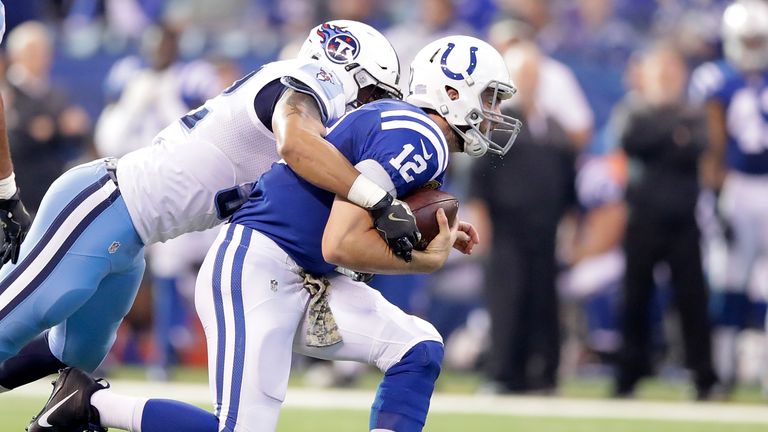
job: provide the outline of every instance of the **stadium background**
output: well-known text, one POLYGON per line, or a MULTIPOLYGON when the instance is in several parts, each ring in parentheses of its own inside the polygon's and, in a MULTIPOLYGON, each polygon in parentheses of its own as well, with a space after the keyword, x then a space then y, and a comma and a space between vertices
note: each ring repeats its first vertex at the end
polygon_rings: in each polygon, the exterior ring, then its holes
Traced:
MULTIPOLYGON (((704 62, 721 58, 720 25, 723 9, 731 2, 718 0, 394 0, 390 1, 356 0, 215 0, 6 0, 7 39, 22 22, 40 22, 51 37, 50 80, 57 89, 54 104, 42 99, 32 104, 58 106, 26 122, 3 75, 12 151, 20 184, 44 190, 47 182, 68 166, 106 154, 104 148, 126 150, 131 146, 148 144, 152 131, 97 127, 106 106, 118 104, 135 75, 150 66, 150 52, 160 52, 157 25, 163 23, 178 39, 178 64, 193 65, 176 74, 177 97, 191 108, 213 87, 221 89, 234 79, 264 63, 293 55, 311 27, 327 19, 352 19, 368 23, 387 35, 400 55, 403 68, 402 85, 407 86, 407 64, 416 51, 430 41, 448 34, 476 35, 497 46, 519 76, 545 82, 542 59, 554 59, 568 71, 555 76, 575 79, 575 84, 558 94, 538 95, 561 106, 560 114, 575 173, 590 161, 612 153, 619 146, 612 119, 619 104, 637 90, 637 58, 658 40, 672 41, 685 60, 688 72, 704 62), (536 68, 527 75, 515 63, 536 59, 536 68), (50 133, 29 132, 53 127, 50 133)), ((148 274, 138 299, 101 373, 131 379, 203 381, 205 356, 203 338, 190 300, 196 257, 205 253, 204 238, 198 252, 178 260, 178 249, 151 251, 155 274, 148 274)), ((443 271, 428 277, 381 278, 375 283, 395 304, 431 320, 447 339, 446 375, 439 391, 469 395, 502 393, 484 373, 494 346, 489 340, 489 319, 485 306, 484 266, 493 250, 487 248, 471 259, 453 258, 443 271)), ((557 327, 560 331, 559 383, 512 392, 531 395, 607 398, 610 392, 617 336, 615 327, 594 328, 617 298, 615 292, 602 307, 589 303, 592 295, 571 291, 567 279, 573 251, 567 238, 568 227, 578 229, 585 206, 571 200, 565 214, 558 243, 559 301, 551 303, 557 318, 533 317, 529 323, 532 335, 541 327, 557 327)), ((682 362, 682 342, 666 287, 669 280, 662 265, 659 269, 653 352, 657 379, 641 389, 640 398, 687 400, 692 394, 682 362)), ((347 364, 331 365, 297 359, 294 385, 315 387, 336 386, 371 388, 377 374, 347 364)), ((760 389, 766 355, 761 324, 740 339, 739 389, 732 397, 738 402, 761 402, 760 389)), ((458 157, 448 189, 467 203, 474 202, 471 161, 458 157)), ((764 262, 754 279, 754 298, 760 301, 767 289, 764 262)), ((28 51, 46 65, 46 52, 28 51)), ((520 96, 537 85, 522 81, 520 96)), ((755 322, 761 323, 763 310, 757 301, 755 322)), ((544 425, 535 423, 515 425, 523 430, 544 425)), ((3 72, 14 63, 3 55, 3 72)), ((567 169, 551 176, 575 177, 567 169)), ((516 220, 493 220, 494 224, 515 224, 516 220)), ((468 204, 464 217, 477 218, 468 204)), ((159 116, 180 114, 158 108, 159 116)), ((623 430, 618 423, 599 430, 623 430)), ((663 426, 647 426, 647 430, 665 430, 663 426)), ((160 94, 150 86, 143 91, 160 94)))

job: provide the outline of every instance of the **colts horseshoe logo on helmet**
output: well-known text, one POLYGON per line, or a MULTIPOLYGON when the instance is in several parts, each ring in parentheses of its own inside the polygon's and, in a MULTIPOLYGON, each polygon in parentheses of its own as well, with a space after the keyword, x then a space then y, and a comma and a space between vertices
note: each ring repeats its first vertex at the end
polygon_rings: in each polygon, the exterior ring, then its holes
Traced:
POLYGON ((356 58, 359 53, 360 44, 356 37, 344 28, 326 23, 321 26, 317 32, 320 37, 327 57, 333 62, 337 64, 345 64, 350 62, 356 58))
MULTIPOLYGON (((455 47, 455 43, 449 43, 441 58, 441 68, 444 74, 449 78, 453 80, 460 80, 465 78, 465 74, 461 72, 455 72, 448 68, 447 61, 449 55, 455 47)), ((472 46, 469 51, 469 63, 465 73, 467 77, 473 73, 477 65, 477 57, 476 53, 479 48, 472 46)))

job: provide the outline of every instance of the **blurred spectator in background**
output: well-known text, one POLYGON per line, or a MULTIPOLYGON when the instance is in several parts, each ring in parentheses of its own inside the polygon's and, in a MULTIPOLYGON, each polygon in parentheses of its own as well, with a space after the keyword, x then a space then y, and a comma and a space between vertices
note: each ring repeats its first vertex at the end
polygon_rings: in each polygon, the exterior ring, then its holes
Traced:
MULTIPOLYGON (((575 76, 568 66, 546 55, 540 54, 539 77, 534 96, 537 107, 546 115, 554 119, 566 132, 570 141, 580 149, 586 148, 592 136, 594 121, 594 116, 583 91, 575 76)), ((494 23, 489 32, 489 40, 501 53, 505 53, 518 43, 526 41, 533 41, 534 31, 532 27, 524 22, 512 19, 507 19, 494 23)))
POLYGON ((401 75, 400 81, 402 86, 407 88, 410 77, 410 64, 417 52, 430 42, 449 35, 457 34, 474 36, 472 28, 458 21, 456 15, 454 0, 418 0, 414 8, 417 12, 415 16, 411 16, 404 22, 388 30, 385 34, 397 52, 400 61, 401 75))
POLYGON ((91 121, 83 109, 70 103, 68 95, 52 83, 50 75, 53 56, 53 40, 45 26, 39 22, 29 21, 18 26, 8 35, 7 48, 9 64, 6 75, 7 86, 5 96, 9 140, 17 173, 16 182, 24 194, 25 203, 30 212, 36 211, 44 194, 50 185, 66 168, 69 162, 79 157, 90 141, 91 121))
POLYGON ((187 63, 179 61, 179 31, 170 25, 157 26, 144 35, 142 46, 143 57, 130 56, 118 61, 113 67, 107 79, 107 96, 112 99, 102 113, 96 125, 96 147, 101 155, 118 157, 136 149, 149 145, 160 130, 180 117, 189 110, 197 107, 221 89, 213 66, 203 61, 187 63))
POLYGON ((373 0, 328 0, 328 20, 334 20, 339 19, 360 21, 379 29, 386 28, 389 24, 387 13, 387 9, 380 4, 373 0))
MULTIPOLYGON (((707 186, 720 198, 716 210, 722 222, 724 259, 711 263, 711 274, 720 276, 712 279, 715 332, 715 348, 718 370, 726 388, 731 388, 736 379, 737 333, 756 321, 764 325, 764 310, 755 318, 751 312, 747 289, 760 255, 768 254, 768 153, 768 3, 760 0, 739 0, 728 7, 723 15, 722 34, 725 57, 724 61, 704 64, 694 72, 691 84, 691 95, 696 102, 705 104, 710 140, 703 173, 707 186)), ((713 244, 709 248, 716 249, 719 245, 713 244)))
POLYGON ((642 43, 642 38, 629 24, 618 17, 615 10, 615 0, 580 0, 572 2, 560 2, 556 19, 537 34, 537 39, 545 50, 555 58, 570 66, 583 87, 594 114, 595 132, 589 148, 590 152, 599 154, 611 150, 611 142, 605 135, 604 130, 613 106, 623 95, 622 74, 629 56, 642 43))
POLYGON ((486 276, 486 299, 491 318, 491 351, 489 355, 488 392, 519 392, 536 391, 550 393, 556 390, 560 348, 558 303, 555 285, 557 269, 555 254, 556 230, 561 217, 573 200, 574 154, 573 147, 562 127, 550 116, 540 110, 536 102, 536 91, 540 78, 541 54, 532 43, 520 43, 505 55, 513 80, 519 88, 513 115, 522 120, 524 127, 515 144, 503 159, 491 157, 477 161, 473 167, 470 205, 474 208, 478 230, 484 242, 491 243, 486 276))
MULTIPOLYGON (((579 211, 569 243, 562 248, 564 252, 562 258, 570 268, 560 279, 561 292, 565 299, 574 301, 582 308, 586 323, 586 332, 583 349, 580 345, 573 359, 567 359, 576 367, 584 354, 588 354, 599 362, 610 360, 616 355, 620 342, 619 318, 620 291, 625 268, 624 255, 621 245, 625 231, 627 214, 624 198, 627 176, 627 161, 623 152, 617 151, 607 155, 588 158, 579 168, 576 180, 576 187, 579 211)), ((581 328, 570 328, 571 337, 578 336, 581 328)))
POLYGON ((711 356, 710 325, 707 312, 707 290, 703 275, 700 247, 700 232, 695 216, 695 208, 699 193, 698 163, 706 145, 706 128, 703 116, 683 103, 687 76, 687 68, 679 52, 669 45, 657 44, 643 54, 639 61, 639 95, 627 104, 617 131, 622 147, 630 159, 630 172, 626 198, 629 210, 629 216, 624 245, 626 257, 622 334, 623 340, 617 368, 615 396, 631 398, 638 380, 651 374, 650 307, 655 288, 654 267, 665 261, 670 267, 674 301, 680 313, 686 366, 692 370, 697 399, 708 399, 717 380, 713 370, 711 356))
POLYGON ((698 65, 705 61, 716 59, 719 55, 720 32, 721 20, 724 9, 733 0, 677 0, 658 2, 658 9, 655 13, 655 19, 651 30, 657 36, 669 40, 675 40, 676 45, 686 57, 689 65, 698 65))

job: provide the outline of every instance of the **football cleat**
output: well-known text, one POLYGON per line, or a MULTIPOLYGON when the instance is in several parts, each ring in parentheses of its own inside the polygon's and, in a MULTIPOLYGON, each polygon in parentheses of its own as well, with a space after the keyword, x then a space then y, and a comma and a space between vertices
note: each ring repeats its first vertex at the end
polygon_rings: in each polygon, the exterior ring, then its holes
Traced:
POLYGON ((54 387, 51 396, 42 409, 32 420, 26 430, 32 432, 104 432, 108 430, 100 425, 98 410, 91 406, 90 400, 93 393, 109 387, 109 384, 102 380, 96 380, 86 373, 78 369, 68 367, 60 371, 58 379, 52 383, 54 387))

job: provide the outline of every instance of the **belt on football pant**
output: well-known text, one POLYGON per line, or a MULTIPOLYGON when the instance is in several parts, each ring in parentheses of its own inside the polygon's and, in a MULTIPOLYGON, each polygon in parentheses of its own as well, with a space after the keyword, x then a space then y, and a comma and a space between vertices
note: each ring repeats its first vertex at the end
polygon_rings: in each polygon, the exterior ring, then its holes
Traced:
POLYGON ((325 276, 315 276, 301 270, 299 274, 303 279, 303 287, 309 292, 311 297, 305 314, 306 332, 304 336, 305 344, 311 347, 324 347, 333 345, 342 341, 342 337, 337 324, 330 307, 329 301, 329 297, 330 282, 325 276))
POLYGON ((107 172, 110 178, 115 184, 115 185, 119 187, 117 176, 117 165, 118 159, 113 157, 109 157, 104 160, 107 172))

